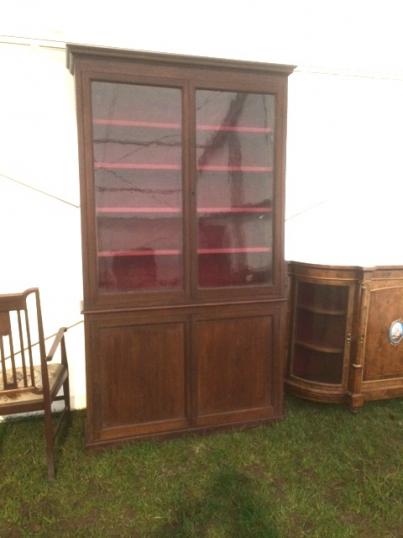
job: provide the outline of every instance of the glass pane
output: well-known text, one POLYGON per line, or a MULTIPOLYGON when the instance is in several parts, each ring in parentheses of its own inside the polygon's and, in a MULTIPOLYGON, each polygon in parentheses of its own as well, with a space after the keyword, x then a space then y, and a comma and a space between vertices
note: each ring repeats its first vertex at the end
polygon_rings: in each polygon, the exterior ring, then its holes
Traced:
POLYGON ((295 328, 295 340, 292 370, 293 375, 312 381, 334 384, 340 384, 342 380, 347 317, 348 297, 349 288, 345 286, 320 285, 302 282, 298 282, 298 286, 295 328))
POLYGON ((331 355, 322 353, 304 348, 297 345, 294 351, 293 375, 297 376, 310 381, 331 384, 341 384, 342 380, 343 366, 343 355, 331 355))
POLYGON ((274 150, 274 123, 275 99, 272 95, 222 91, 198 90, 196 94, 197 205, 198 219, 198 281, 200 287, 266 285, 272 282, 272 250, 273 238, 272 215, 274 150))
POLYGON ((122 291, 163 288, 179 288, 183 281, 182 258, 182 200, 181 89, 116 83, 92 82, 93 137, 97 224, 98 284, 102 291, 122 291))
POLYGON ((298 287, 298 293, 297 304, 301 306, 306 306, 319 311, 338 313, 344 313, 347 309, 349 288, 345 286, 340 286, 320 285, 303 282, 299 282, 298 287))

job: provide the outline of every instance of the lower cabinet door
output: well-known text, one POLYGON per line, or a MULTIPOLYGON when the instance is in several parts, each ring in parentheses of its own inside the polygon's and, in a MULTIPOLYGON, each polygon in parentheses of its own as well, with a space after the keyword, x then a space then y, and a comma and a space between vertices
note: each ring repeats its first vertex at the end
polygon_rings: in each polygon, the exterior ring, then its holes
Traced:
POLYGON ((89 445, 127 438, 156 434, 185 428, 187 424, 187 406, 185 373, 186 369, 185 348, 187 330, 185 319, 158 320, 155 315, 151 320, 113 314, 108 318, 99 318, 88 323, 87 332, 87 382, 88 402, 87 443, 89 445))
POLYGON ((244 424, 279 418, 283 412, 283 303, 247 306, 204 307, 177 314, 171 313, 145 314, 131 313, 92 314, 86 316, 87 376, 87 446, 94 447, 134 438, 162 436, 169 433, 212 428, 234 424, 244 424))
POLYGON ((283 395, 282 388, 282 361, 283 357, 282 340, 282 317, 281 307, 257 306, 253 308, 213 309, 193 317, 192 327, 192 343, 194 367, 195 401, 195 421, 198 427, 252 422, 267 419, 279 418, 282 414, 283 395))
POLYGON ((371 281, 368 287, 367 301, 365 305, 367 313, 364 347, 364 370, 361 390, 366 400, 399 397, 403 395, 403 336, 402 329, 403 323, 402 319, 403 313, 403 290, 402 281, 384 280, 379 280, 371 281))

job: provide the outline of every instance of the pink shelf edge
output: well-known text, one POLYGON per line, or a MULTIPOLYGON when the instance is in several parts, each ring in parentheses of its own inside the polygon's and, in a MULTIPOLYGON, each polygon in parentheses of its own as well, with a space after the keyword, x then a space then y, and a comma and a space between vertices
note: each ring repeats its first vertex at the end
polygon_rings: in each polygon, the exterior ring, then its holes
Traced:
POLYGON ((95 211, 99 214, 115 214, 128 213, 132 214, 153 213, 159 213, 178 214, 182 212, 181 208, 165 207, 102 207, 98 207, 95 211))
MULTIPOLYGON (((99 162, 94 162, 94 169, 128 169, 151 170, 181 170, 181 165, 168 163, 164 164, 156 163, 133 163, 99 162)), ((263 166, 239 166, 217 165, 203 165, 197 167, 197 171, 229 171, 252 172, 272 172, 274 168, 263 166)))
POLYGON ((273 250, 269 247, 241 247, 239 248, 200 248, 197 250, 198 254, 222 254, 243 253, 269 253, 273 250))
POLYGON ((200 207, 196 209, 198 213, 267 213, 272 212, 272 208, 264 207, 211 207, 213 208, 207 207, 200 207))
MULTIPOLYGON (((136 120, 117 120, 111 119, 97 118, 92 121, 96 125, 110 125, 115 126, 138 127, 143 127, 165 129, 181 129, 181 123, 164 122, 156 122, 136 120)), ((208 124, 196 124, 196 130, 205 131, 214 131, 237 132, 264 133, 270 133, 274 130, 270 127, 239 126, 208 124)))
MULTIPOLYGON (((100 208, 100 207, 95 210, 99 214, 127 214, 125 213, 133 214, 154 213, 177 214, 181 214, 182 210, 180 208, 164 207, 106 207, 100 208)), ((261 207, 201 207, 196 209, 198 213, 207 213, 211 214, 222 213, 267 213, 271 212, 273 208, 261 207)))
POLYGON ((166 255, 164 256, 171 255, 180 255, 181 251, 178 249, 157 249, 153 250, 152 249, 148 250, 127 250, 105 251, 98 251, 98 257, 121 257, 125 256, 129 257, 134 256, 147 256, 166 255))
POLYGON ((246 166, 215 165, 201 165, 196 168, 200 171, 230 171, 253 172, 272 172, 274 168, 265 166, 252 166, 244 165, 246 166))
POLYGON ((94 168, 99 169, 131 169, 154 170, 181 170, 181 166, 178 164, 169 164, 147 163, 136 163, 102 162, 94 162, 94 168))
MULTIPOLYGON (((181 251, 177 249, 157 249, 153 250, 127 250, 105 251, 98 251, 98 257, 99 257, 142 256, 181 255, 181 251)), ((273 250, 269 247, 244 247, 242 248, 201 248, 197 250, 197 254, 222 254, 245 253, 269 253, 273 250)))

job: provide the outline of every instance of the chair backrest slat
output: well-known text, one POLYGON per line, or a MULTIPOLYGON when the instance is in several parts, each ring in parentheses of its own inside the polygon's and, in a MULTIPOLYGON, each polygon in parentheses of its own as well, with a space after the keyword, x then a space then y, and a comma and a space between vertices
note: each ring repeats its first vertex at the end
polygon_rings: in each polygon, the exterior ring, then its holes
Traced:
POLYGON ((17 312, 18 326, 19 338, 20 342, 20 346, 22 361, 22 365, 23 377, 24 387, 28 387, 28 382, 26 365, 25 350, 25 345, 22 327, 21 315, 21 311, 19 309, 17 312))
POLYGON ((11 367, 12 383, 16 388, 17 382, 17 377, 15 361, 14 348, 13 337, 13 333, 11 330, 10 333, 8 337, 9 341, 9 348, 11 363, 11 367))
POLYGON ((16 388, 16 374, 14 354, 11 325, 10 317, 10 313, 2 311, 0 314, 0 350, 2 371, 3 385, 5 389, 16 388), (7 372, 7 358, 10 358, 12 362, 12 367, 11 372, 7 372), (5 340, 8 344, 8 348, 5 348, 5 340), (7 351, 9 351, 9 357, 7 355, 7 351))
POLYGON ((0 334, 0 348, 1 366, 3 383, 3 387, 6 389, 8 387, 8 383, 6 371, 6 361, 3 340, 3 336, 4 335, 0 334))
POLYGON ((30 369, 31 385, 35 387, 35 381, 34 366, 33 359, 32 346, 30 328, 29 324, 29 320, 27 306, 25 305, 24 311, 27 339, 28 347, 29 363, 30 369))

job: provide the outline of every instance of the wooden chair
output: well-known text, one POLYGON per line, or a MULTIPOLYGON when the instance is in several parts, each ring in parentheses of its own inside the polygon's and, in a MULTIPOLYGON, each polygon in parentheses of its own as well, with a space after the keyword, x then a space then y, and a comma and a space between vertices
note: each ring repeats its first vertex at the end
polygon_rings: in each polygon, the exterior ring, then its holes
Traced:
POLYGON ((55 474, 54 459, 54 446, 55 438, 60 429, 62 419, 70 412, 68 368, 64 335, 66 328, 60 328, 48 354, 46 354, 39 290, 34 287, 21 293, 0 295, 0 415, 8 415, 43 410, 45 431, 48 477, 52 480, 55 474), (54 429, 52 415, 52 403, 58 400, 64 400, 64 409, 54 429), (60 344, 60 362, 54 363, 53 358, 60 344), (63 396, 58 394, 63 386, 63 396))

